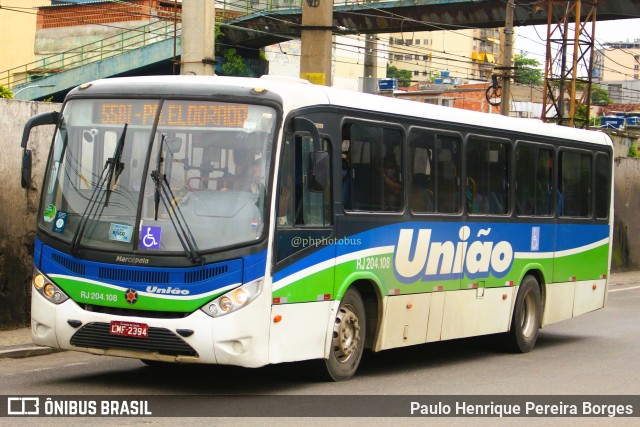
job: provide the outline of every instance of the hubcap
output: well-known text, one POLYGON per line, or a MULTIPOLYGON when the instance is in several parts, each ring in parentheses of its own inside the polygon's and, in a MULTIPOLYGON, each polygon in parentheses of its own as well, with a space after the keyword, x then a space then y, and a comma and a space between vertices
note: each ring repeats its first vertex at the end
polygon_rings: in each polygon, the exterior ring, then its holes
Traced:
POLYGON ((524 299, 521 316, 521 326, 522 334, 526 337, 532 336, 535 331, 536 327, 536 309, 535 298, 533 292, 528 292, 524 299))
POLYGON ((360 328, 359 321, 354 308, 350 304, 346 304, 340 308, 336 318, 333 332, 332 347, 337 360, 341 363, 346 363, 353 355, 357 349, 360 338, 360 328))

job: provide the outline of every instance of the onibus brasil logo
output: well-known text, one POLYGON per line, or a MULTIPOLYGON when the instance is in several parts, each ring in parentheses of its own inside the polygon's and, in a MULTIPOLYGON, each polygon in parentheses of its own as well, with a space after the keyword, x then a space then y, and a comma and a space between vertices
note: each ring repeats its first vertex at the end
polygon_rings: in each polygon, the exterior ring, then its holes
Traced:
POLYGON ((417 229, 417 238, 414 237, 415 229, 401 229, 395 251, 394 258, 394 270, 397 278, 404 283, 412 283, 419 279, 428 280, 460 279, 465 274, 471 279, 488 277, 492 275, 499 278, 505 276, 511 266, 514 256, 513 248, 509 242, 505 241, 494 242, 490 240, 491 228, 481 229, 477 232, 476 240, 470 242, 471 230, 469 226, 461 226, 458 232, 459 241, 432 241, 432 229, 417 229))

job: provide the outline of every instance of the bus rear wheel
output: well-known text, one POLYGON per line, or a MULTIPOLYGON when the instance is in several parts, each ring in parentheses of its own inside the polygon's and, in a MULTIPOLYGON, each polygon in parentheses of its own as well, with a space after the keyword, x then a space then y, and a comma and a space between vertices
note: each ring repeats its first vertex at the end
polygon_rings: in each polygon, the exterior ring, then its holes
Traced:
POLYGON ((355 373, 359 365, 362 355, 365 341, 366 319, 363 301, 358 291, 352 288, 347 290, 340 304, 337 315, 334 320, 330 353, 328 359, 323 360, 323 372, 325 379, 336 381, 342 381, 350 379, 355 373))
POLYGON ((542 311, 541 297, 540 288, 537 279, 531 275, 526 275, 521 284, 516 298, 510 331, 506 334, 506 346, 509 351, 517 353, 523 353, 530 352, 533 348, 536 342, 541 323, 542 311))

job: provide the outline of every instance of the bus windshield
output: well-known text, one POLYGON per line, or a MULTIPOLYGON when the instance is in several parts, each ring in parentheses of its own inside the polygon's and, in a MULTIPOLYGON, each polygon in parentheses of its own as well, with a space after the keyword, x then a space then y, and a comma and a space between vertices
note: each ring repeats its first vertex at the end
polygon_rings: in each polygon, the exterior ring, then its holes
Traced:
POLYGON ((187 252, 193 254, 257 240, 263 234, 270 163, 277 111, 270 107, 255 105, 194 100, 111 99, 75 99, 66 103, 54 140, 45 182, 38 223, 40 228, 54 237, 71 244, 72 248, 83 247, 113 251, 187 252))

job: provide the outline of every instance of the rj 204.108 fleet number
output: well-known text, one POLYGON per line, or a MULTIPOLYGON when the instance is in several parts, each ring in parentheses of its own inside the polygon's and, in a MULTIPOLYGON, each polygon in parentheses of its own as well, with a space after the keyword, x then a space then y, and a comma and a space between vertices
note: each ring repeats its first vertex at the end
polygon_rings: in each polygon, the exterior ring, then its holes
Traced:
POLYGON ((105 301, 110 301, 114 302, 118 300, 118 296, 115 294, 105 294, 98 292, 81 291, 80 293, 80 297, 84 299, 96 300, 105 301))
POLYGON ((389 269, 391 266, 391 261, 389 257, 365 257, 356 259, 356 270, 368 270, 389 269))

